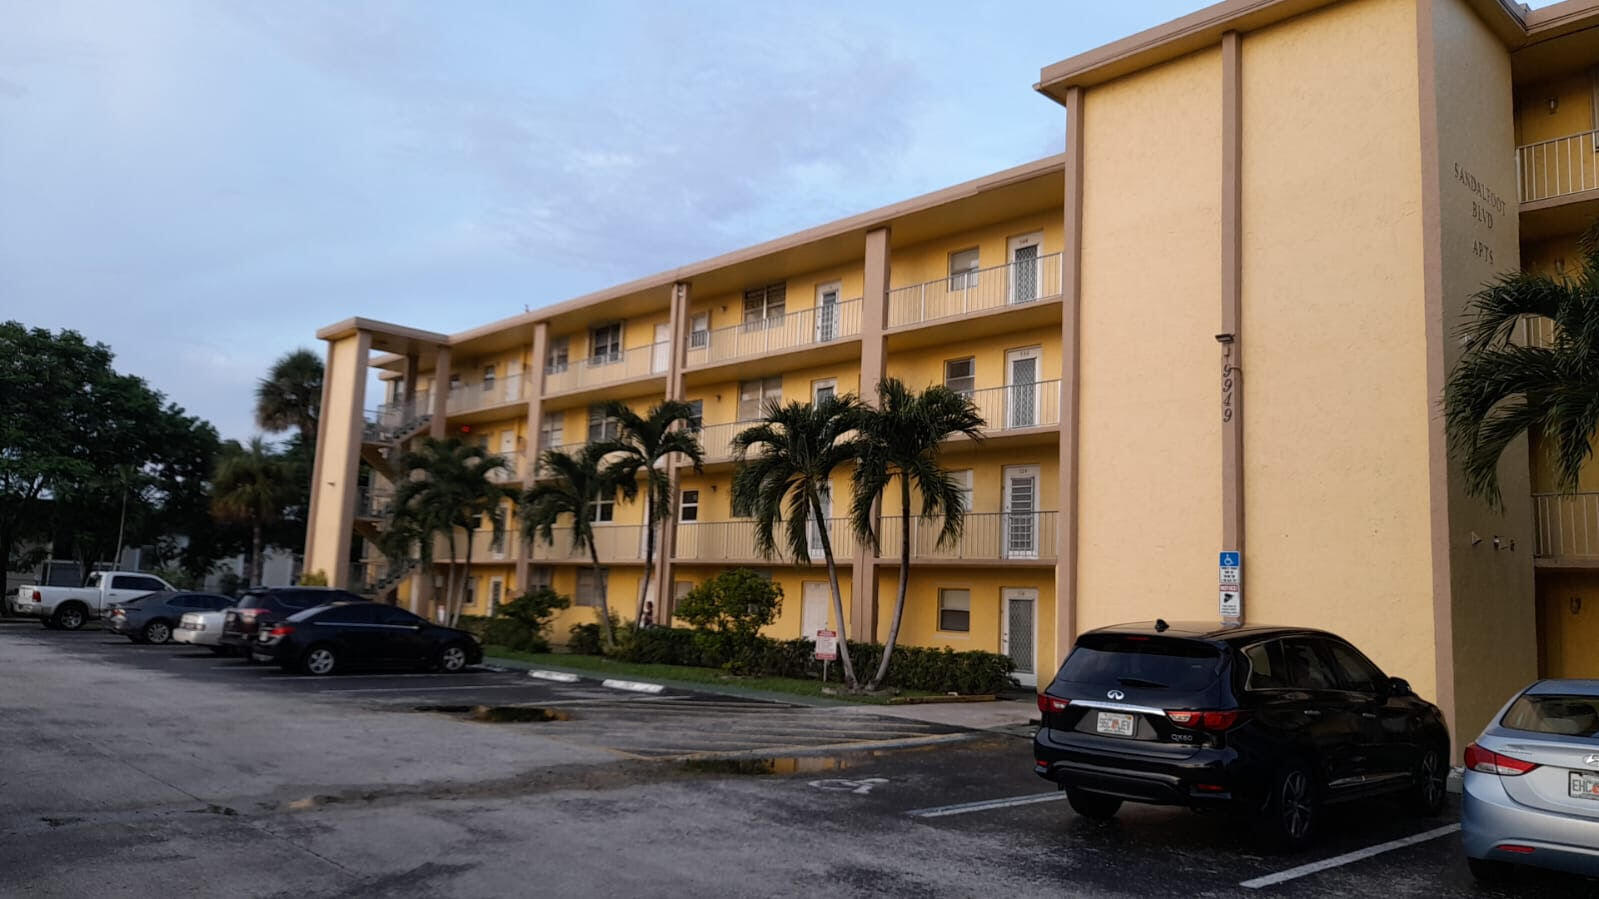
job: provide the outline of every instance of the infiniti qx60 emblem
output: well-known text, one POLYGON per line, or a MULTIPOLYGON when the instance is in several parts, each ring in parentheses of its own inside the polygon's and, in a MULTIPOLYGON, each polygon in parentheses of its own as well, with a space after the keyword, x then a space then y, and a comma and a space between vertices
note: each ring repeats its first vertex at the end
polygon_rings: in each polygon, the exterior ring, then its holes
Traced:
POLYGON ((1592 767, 1599 768, 1599 753, 1586 755, 1584 762, 1587 766, 1592 767))
MULTIPOLYGON (((1125 694, 1119 690, 1109 690, 1106 695, 1110 700, 1121 700, 1125 698, 1125 694)), ((1594 758, 1593 764, 1599 765, 1599 756, 1595 756, 1594 758)))

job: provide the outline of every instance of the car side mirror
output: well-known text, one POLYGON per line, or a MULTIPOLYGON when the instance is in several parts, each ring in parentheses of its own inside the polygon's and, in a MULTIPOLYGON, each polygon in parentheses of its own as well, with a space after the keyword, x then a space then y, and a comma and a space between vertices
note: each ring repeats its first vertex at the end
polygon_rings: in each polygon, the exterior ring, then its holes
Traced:
POLYGON ((1405 679, 1397 677, 1390 677, 1388 683, 1389 691, 1391 695, 1398 696, 1408 696, 1413 695, 1413 691, 1409 683, 1405 679))

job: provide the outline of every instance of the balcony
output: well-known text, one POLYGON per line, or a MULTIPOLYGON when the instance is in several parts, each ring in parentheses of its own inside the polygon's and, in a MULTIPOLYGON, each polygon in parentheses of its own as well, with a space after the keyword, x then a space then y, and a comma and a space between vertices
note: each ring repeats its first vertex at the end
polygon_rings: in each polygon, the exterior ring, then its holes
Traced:
POLYGON ((1568 494, 1542 493, 1533 494, 1535 537, 1534 555, 1539 564, 1557 567, 1573 562, 1573 567, 1599 567, 1599 492, 1568 494))
POLYGON ((1003 433, 1038 428, 1056 427, 1060 421, 1060 381, 1056 379, 974 390, 969 395, 986 422, 985 435, 992 436, 1003 433))
MULTIPOLYGON (((709 562, 720 563, 737 562, 753 564, 795 564, 794 560, 782 547, 783 533, 780 525, 774 536, 779 542, 779 551, 769 560, 756 551, 755 526, 749 519, 723 522, 679 522, 676 531, 675 559, 681 562, 709 562)), ((846 518, 828 518, 826 522, 827 533, 837 564, 848 564, 855 551, 855 538, 846 518)), ((812 524, 809 550, 811 565, 825 565, 819 529, 812 524)))
POLYGON ((651 376, 664 376, 668 367, 670 345, 666 341, 614 353, 584 358, 563 366, 546 367, 544 392, 546 396, 605 386, 651 376))
POLYGON ((735 436, 742 431, 758 423, 759 419, 704 425, 699 433, 705 463, 732 461, 733 457, 731 444, 735 436))
MULTIPOLYGON (((503 533, 500 541, 496 542, 492 530, 486 527, 475 530, 471 538, 471 555, 473 564, 505 561, 515 557, 516 547, 521 538, 516 529, 508 526, 503 533)), ((452 558, 449 540, 442 536, 435 537, 433 557, 436 562, 449 562, 452 558)), ((464 562, 466 558, 467 542, 465 531, 458 530, 455 536, 454 561, 464 562)))
MULTIPOLYGON (((1026 513, 967 513, 963 535, 950 546, 938 546, 938 536, 943 522, 939 519, 923 519, 914 517, 910 520, 912 560, 926 562, 1004 561, 1053 564, 1056 557, 1056 511, 1039 511, 1026 513)), ((880 529, 880 561, 886 563, 899 560, 902 519, 883 515, 880 529)))
POLYGON ((686 368, 701 367, 802 349, 860 335, 862 302, 859 298, 830 305, 798 310, 779 316, 754 320, 731 326, 689 334, 686 339, 686 368))
POLYGON ((412 401, 384 404, 365 412, 363 426, 363 440, 367 442, 390 442, 408 433, 416 431, 427 424, 431 418, 429 393, 419 390, 412 401))
POLYGON ((1525 204, 1599 189, 1599 131, 1590 131, 1517 147, 1517 172, 1519 201, 1525 204))
POLYGON ((513 375, 482 385, 463 385, 450 389, 447 398, 447 413, 451 416, 523 402, 528 398, 530 382, 519 375, 513 375))
MULTIPOLYGON (((644 527, 640 525, 595 524, 593 528, 594 542, 601 564, 642 561, 643 556, 644 527)), ((571 526, 553 528, 554 544, 550 545, 535 537, 531 545, 531 559, 540 562, 562 562, 588 565, 591 560, 588 548, 573 548, 571 526)))
POLYGON ((887 327, 892 328, 908 326, 1031 304, 1042 299, 1058 296, 1061 291, 1061 254, 1055 253, 1035 258, 968 272, 891 290, 888 296, 887 327))

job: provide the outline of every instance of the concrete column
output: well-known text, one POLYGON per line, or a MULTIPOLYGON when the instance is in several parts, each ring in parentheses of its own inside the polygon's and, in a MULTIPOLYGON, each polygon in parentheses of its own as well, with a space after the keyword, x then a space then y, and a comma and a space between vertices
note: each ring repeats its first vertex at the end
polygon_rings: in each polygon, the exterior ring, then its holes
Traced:
MULTIPOLYGON (((1223 100, 1221 327, 1216 339, 1221 342, 1222 512, 1222 550, 1242 552, 1244 547, 1243 394, 1241 312, 1241 66, 1239 32, 1229 31, 1222 36, 1223 100)), ((1222 615, 1223 624, 1240 625, 1244 622, 1243 594, 1240 575, 1237 615, 1222 615)))
MULTIPOLYGON (((876 387, 886 374, 886 340, 885 335, 891 262, 890 228, 884 227, 866 233, 864 252, 864 281, 861 317, 861 348, 860 397, 869 405, 875 406, 877 402, 876 387)), ((877 638, 878 612, 876 554, 860 540, 852 561, 849 637, 870 642, 877 638)))
POLYGON ((447 346, 439 346, 436 350, 433 388, 430 395, 431 415, 429 436, 441 440, 446 434, 447 405, 451 372, 451 349, 447 346))
POLYGON ((1073 645, 1077 631, 1076 608, 1078 545, 1080 343, 1083 159, 1083 91, 1077 86, 1067 91, 1066 151, 1064 205, 1064 250, 1062 254, 1061 430, 1059 437, 1058 510, 1054 658, 1050 670, 1058 669, 1073 645))
POLYGON ((318 419, 317 451, 313 461, 313 471, 310 485, 306 539, 302 558, 307 571, 316 570, 310 566, 315 553, 314 545, 319 526, 321 512, 319 498, 322 492, 325 450, 330 444, 326 438, 332 429, 330 395, 333 383, 332 373, 334 364, 333 342, 329 342, 325 355, 323 383, 320 406, 321 413, 318 419))
POLYGON ((334 376, 341 387, 347 391, 348 402, 342 422, 335 419, 334 426, 345 428, 344 452, 324 466, 322 473, 326 479, 315 492, 323 494, 324 501, 332 500, 334 504, 332 531, 319 533, 316 566, 325 568, 330 586, 348 588, 350 580, 349 551, 357 499, 360 451, 364 430, 365 394, 370 356, 371 332, 361 331, 354 336, 353 354, 336 354, 349 370, 329 372, 325 377, 334 376))
MULTIPOLYGON (((525 369, 528 386, 528 408, 525 426, 524 453, 520 461, 524 486, 531 486, 535 474, 538 456, 547 448, 541 444, 542 421, 542 397, 544 384, 545 360, 548 342, 548 323, 540 322, 534 325, 531 346, 531 358, 525 369)), ((527 588, 531 554, 528 542, 519 535, 514 542, 517 547, 516 567, 517 589, 524 592, 527 588)))
POLYGON ((417 387, 417 380, 419 376, 419 357, 414 351, 406 354, 403 375, 403 389, 402 396, 398 399, 408 408, 414 403, 417 387))
MULTIPOLYGON (((668 513, 661 523, 660 553, 653 576, 656 584, 655 619, 658 624, 669 625, 673 596, 675 540, 676 506, 678 492, 678 460, 673 459, 667 462, 667 473, 670 483, 668 513)), ((670 348, 665 399, 680 401, 684 399, 683 370, 685 366, 688 322, 689 282, 677 282, 672 285, 670 296, 670 348)))

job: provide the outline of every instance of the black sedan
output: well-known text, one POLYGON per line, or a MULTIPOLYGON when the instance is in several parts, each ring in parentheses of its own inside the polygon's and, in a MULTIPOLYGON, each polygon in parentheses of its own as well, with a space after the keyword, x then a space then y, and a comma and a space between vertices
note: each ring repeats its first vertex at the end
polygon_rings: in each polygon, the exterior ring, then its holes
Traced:
POLYGON ((1256 626, 1221 630, 1210 624, 1172 625, 1160 621, 1098 629, 1081 636, 1053 682, 1038 697, 1042 724, 1035 737, 1034 771, 1064 789, 1074 810, 1089 818, 1109 818, 1124 801, 1243 811, 1254 815, 1265 837, 1288 849, 1310 842, 1323 805, 1377 795, 1397 795, 1416 814, 1435 815, 1443 806, 1449 759, 1449 738, 1439 708, 1415 695, 1405 681, 1387 676, 1349 643, 1321 630, 1256 626))
POLYGON ((110 632, 124 635, 134 642, 165 643, 172 638, 175 627, 186 612, 212 612, 232 607, 237 600, 226 596, 203 593, 162 591, 148 594, 111 606, 104 619, 104 628, 110 632))
POLYGON ((435 669, 454 674, 482 661, 482 647, 469 632, 433 624, 403 609, 379 603, 365 602, 338 602, 301 611, 261 632, 251 651, 257 661, 274 661, 284 668, 314 675, 329 675, 345 669, 367 668, 435 669))
POLYGON ((224 651, 241 653, 247 661, 251 660, 251 650, 259 634, 263 633, 276 623, 298 612, 339 601, 360 601, 360 597, 345 590, 325 587, 285 586, 254 588, 245 593, 234 608, 228 610, 224 616, 220 644, 224 651))

